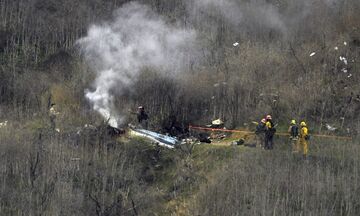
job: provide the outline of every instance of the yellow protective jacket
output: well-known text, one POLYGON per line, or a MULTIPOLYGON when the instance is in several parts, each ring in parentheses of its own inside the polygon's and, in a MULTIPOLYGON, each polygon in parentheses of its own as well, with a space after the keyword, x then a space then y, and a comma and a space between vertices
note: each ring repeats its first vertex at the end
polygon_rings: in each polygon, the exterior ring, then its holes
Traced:
POLYGON ((271 121, 267 121, 265 124, 265 135, 268 137, 272 137, 274 135, 275 131, 274 125, 271 121))
POLYGON ((300 138, 304 140, 305 140, 305 137, 308 136, 308 128, 306 127, 302 127, 300 133, 300 138))
POLYGON ((268 120, 265 124, 267 130, 273 129, 272 128, 273 126, 271 122, 269 121, 268 120))
POLYGON ((305 127, 302 127, 300 131, 300 143, 299 143, 301 147, 304 155, 305 157, 308 153, 308 142, 306 138, 308 135, 308 129, 305 125, 305 127))

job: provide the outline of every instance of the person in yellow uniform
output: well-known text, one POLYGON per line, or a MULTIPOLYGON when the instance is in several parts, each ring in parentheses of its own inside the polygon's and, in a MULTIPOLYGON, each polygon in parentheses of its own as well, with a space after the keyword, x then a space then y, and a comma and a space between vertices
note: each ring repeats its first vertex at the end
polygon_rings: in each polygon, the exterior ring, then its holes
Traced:
POLYGON ((303 151, 303 155, 305 159, 307 158, 308 150, 308 146, 309 134, 307 126, 305 122, 303 120, 300 124, 301 128, 300 133, 300 147, 301 147, 303 151))

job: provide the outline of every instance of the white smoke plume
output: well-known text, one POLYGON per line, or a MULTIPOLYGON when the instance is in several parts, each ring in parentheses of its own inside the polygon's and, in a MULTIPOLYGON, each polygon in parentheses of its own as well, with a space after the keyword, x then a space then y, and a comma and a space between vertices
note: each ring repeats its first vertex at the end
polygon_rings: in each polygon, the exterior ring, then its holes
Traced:
POLYGON ((318 19, 322 14, 314 14, 318 7, 324 8, 324 13, 336 13, 341 9, 342 1, 334 0, 321 0, 317 1, 307 0, 293 0, 285 1, 286 3, 278 1, 256 0, 185 0, 189 15, 193 22, 205 25, 209 22, 210 28, 213 27, 214 22, 210 20, 216 20, 220 18, 226 21, 233 28, 232 30, 239 33, 244 32, 261 32, 265 30, 269 30, 280 33, 285 40, 288 37, 294 37, 298 33, 297 29, 302 29, 304 24, 304 20, 309 19, 318 19))
POLYGON ((204 13, 213 13, 211 14, 217 16, 221 16, 223 17, 233 25, 237 25, 241 22, 242 18, 242 12, 240 7, 239 4, 234 1, 230 0, 186 0, 187 2, 188 10, 190 10, 190 13, 192 17, 197 17, 199 13, 199 12, 204 13))
POLYGON ((92 104, 94 109, 98 112, 108 121, 111 126, 116 127, 124 119, 118 113, 114 105, 114 92, 120 92, 134 83, 144 67, 156 68, 158 72, 167 73, 180 71, 184 60, 191 53, 190 50, 195 40, 196 35, 193 30, 187 30, 167 24, 163 18, 153 12, 149 7, 134 2, 125 5, 116 12, 114 21, 98 25, 91 26, 86 37, 83 38, 78 41, 88 63, 92 65, 97 72, 97 76, 94 82, 94 91, 86 90, 86 97, 92 104))
POLYGON ((242 1, 236 0, 186 0, 188 9, 191 16, 198 20, 199 12, 206 14, 208 14, 212 17, 222 17, 233 26, 237 27, 239 32, 243 30, 242 26, 254 26, 265 27, 277 30, 285 35, 287 31, 286 23, 283 16, 280 13, 277 8, 263 0, 242 1))

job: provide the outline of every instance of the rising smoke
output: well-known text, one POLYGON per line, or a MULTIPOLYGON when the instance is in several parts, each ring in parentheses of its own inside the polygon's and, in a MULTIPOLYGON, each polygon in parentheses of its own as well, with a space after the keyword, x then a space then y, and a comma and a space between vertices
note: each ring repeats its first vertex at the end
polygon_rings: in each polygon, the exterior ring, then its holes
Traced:
POLYGON ((94 82, 94 90, 86 90, 85 94, 87 99, 92 103, 93 109, 100 113, 109 123, 112 127, 117 127, 124 119, 116 110, 114 106, 114 92, 120 92, 134 83, 141 72, 146 67, 154 68, 161 73, 179 72, 187 56, 190 55, 196 35, 194 31, 185 29, 168 24, 161 17, 150 10, 147 6, 136 3, 130 3, 125 5, 116 12, 114 21, 100 25, 93 25, 88 31, 88 35, 78 41, 86 59, 93 67, 97 72, 97 76, 94 82))
POLYGON ((236 0, 186 0, 188 9, 190 16, 196 18, 194 19, 199 19, 199 14, 203 14, 205 20, 201 20, 204 22, 211 17, 222 18, 226 21, 239 32, 244 31, 245 27, 258 28, 267 28, 272 29, 278 31, 284 35, 288 34, 287 33, 286 20, 275 6, 263 0, 242 1, 236 0))
POLYGON ((298 33, 298 29, 303 29, 307 27, 302 22, 307 19, 312 20, 312 24, 321 17, 321 14, 314 14, 318 7, 323 8, 324 12, 327 10, 332 13, 337 13, 341 9, 342 1, 332 0, 321 0, 317 1, 309 0, 290 0, 286 1, 286 4, 277 1, 261 0, 185 0, 190 19, 192 22, 202 26, 210 23, 208 27, 214 30, 214 24, 220 19, 229 25, 232 31, 238 33, 242 33, 246 32, 251 34, 258 33, 262 34, 270 31, 278 33, 282 36, 282 39, 290 39, 287 37, 292 37, 298 33), (214 19, 214 23, 210 21, 214 19))
MULTIPOLYGON (((128 3, 121 8, 115 13, 114 21, 90 27, 87 36, 78 41, 86 59, 97 73, 92 89, 85 92, 87 98, 92 104, 94 109, 107 119, 111 125, 116 127, 123 120, 123 116, 119 114, 114 106, 114 99, 115 93, 120 93, 134 83, 144 68, 148 67, 155 68, 159 73, 180 72, 186 58, 190 59, 189 55, 196 53, 193 49, 196 35, 194 30, 187 30, 173 24, 169 24, 161 17, 146 6, 136 3, 128 3)), ((253 35, 257 32, 264 33, 271 31, 279 32, 283 37, 289 37, 292 28, 307 16, 311 15, 312 1, 308 0, 300 1, 295 1, 283 12, 275 4, 264 0, 241 1, 237 0, 183 0, 186 4, 189 21, 197 27, 214 29, 220 31, 216 25, 223 22, 217 22, 219 18, 229 24, 236 34, 249 33, 253 35), (210 22, 211 18, 215 22, 210 22)), ((335 0, 321 0, 332 5, 335 0)), ((292 30, 292 35, 299 32, 292 30)), ((207 48, 202 47, 205 54, 207 48)))

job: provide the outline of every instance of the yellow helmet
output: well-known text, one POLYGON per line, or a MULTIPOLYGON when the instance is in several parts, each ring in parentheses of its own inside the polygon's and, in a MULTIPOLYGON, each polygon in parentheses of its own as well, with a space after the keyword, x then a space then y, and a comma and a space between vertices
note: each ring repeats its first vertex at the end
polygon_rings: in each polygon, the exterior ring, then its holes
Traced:
POLYGON ((296 124, 296 120, 292 119, 294 120, 291 120, 291 124, 294 125, 296 124))
POLYGON ((303 120, 300 124, 300 126, 305 127, 307 126, 305 122, 303 120))

